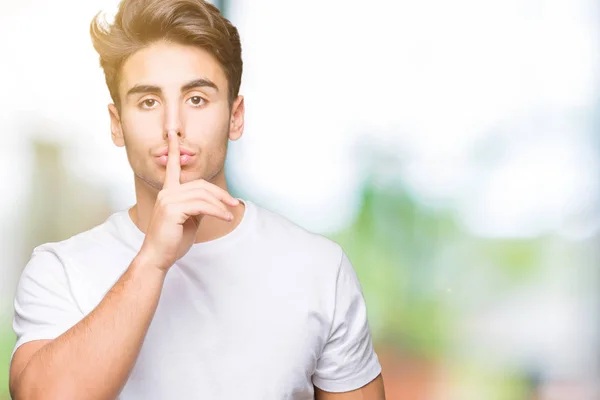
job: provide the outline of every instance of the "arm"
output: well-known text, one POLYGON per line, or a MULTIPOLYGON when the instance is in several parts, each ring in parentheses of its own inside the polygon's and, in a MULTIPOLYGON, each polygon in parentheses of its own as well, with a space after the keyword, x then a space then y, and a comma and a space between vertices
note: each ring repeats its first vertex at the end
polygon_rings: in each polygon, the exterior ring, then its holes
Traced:
MULTIPOLYGON (((94 310, 82 319, 67 325, 71 328, 55 332, 57 325, 63 326, 57 315, 48 316, 48 312, 40 312, 39 307, 45 311, 51 308, 47 301, 63 296, 68 289, 64 287, 57 291, 35 281, 32 285, 52 294, 40 301, 37 294, 32 295, 25 289, 21 288, 21 292, 37 301, 37 313, 30 312, 33 306, 25 305, 20 311, 24 314, 30 313, 35 324, 27 328, 35 339, 54 339, 50 340, 32 340, 20 346, 15 353, 11 364, 10 379, 11 394, 15 400, 44 399, 86 399, 95 400, 114 399, 122 389, 137 358, 147 331, 156 310, 167 270, 189 250, 195 239, 201 219, 207 214, 231 222, 232 216, 225 205, 235 206, 240 203, 224 190, 211 183, 201 180, 180 184, 180 157, 178 139, 174 132, 169 132, 169 152, 164 187, 158 194, 144 242, 140 251, 126 271, 94 310)), ((64 312, 69 315, 68 321, 72 320, 72 312, 64 312)))
POLYGON ((315 387, 315 399, 318 400, 385 400, 385 395, 382 375, 380 374, 377 378, 361 388, 348 392, 338 393, 326 392, 315 387))
POLYGON ((373 346, 367 315, 367 311, 360 283, 354 269, 345 253, 342 250, 333 294, 334 300, 332 315, 332 321, 329 336, 317 363, 317 367, 313 379, 316 399, 321 400, 341 399, 350 400, 384 400, 383 381, 381 374, 381 366, 373 346))
POLYGON ((156 268, 147 268, 147 262, 141 257, 137 257, 123 275, 94 310, 77 324, 53 341, 31 342, 23 345, 15 353, 11 367, 10 376, 11 394, 15 400, 52 398, 61 399, 112 399, 116 397, 125 383, 140 350, 143 339, 156 309, 165 275, 163 271, 156 268))

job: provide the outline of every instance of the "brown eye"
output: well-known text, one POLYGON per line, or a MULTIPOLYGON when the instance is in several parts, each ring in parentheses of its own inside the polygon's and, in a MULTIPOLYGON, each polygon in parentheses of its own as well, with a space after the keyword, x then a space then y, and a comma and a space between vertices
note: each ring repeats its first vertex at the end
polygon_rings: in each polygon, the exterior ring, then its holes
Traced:
POLYGON ((198 96, 194 96, 189 99, 191 105, 196 106, 198 106, 197 107, 202 105, 206 102, 205 101, 202 97, 198 96))
POLYGON ((156 100, 152 99, 146 99, 148 100, 144 100, 142 104, 147 108, 151 108, 156 104, 156 100))

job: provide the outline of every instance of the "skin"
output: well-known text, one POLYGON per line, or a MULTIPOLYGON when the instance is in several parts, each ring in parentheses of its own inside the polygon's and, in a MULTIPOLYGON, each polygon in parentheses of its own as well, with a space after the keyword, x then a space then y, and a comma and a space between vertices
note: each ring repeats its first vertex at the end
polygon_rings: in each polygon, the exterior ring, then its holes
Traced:
MULTIPOLYGON (((226 76, 217 61, 207 52, 198 48, 171 43, 157 42, 135 53, 124 64, 119 88, 120 108, 109 104, 112 139, 116 146, 125 147, 135 178, 136 203, 129 211, 132 220, 146 235, 138 255, 96 308, 78 323, 56 339, 32 341, 21 346, 14 355, 10 371, 10 388, 13 399, 114 399, 123 388, 139 354, 144 337, 154 315, 167 271, 195 243, 216 239, 232 231, 239 224, 244 212, 244 205, 229 194, 223 169, 229 140, 239 140, 244 130, 244 99, 239 95, 230 105, 226 76), (157 156, 166 149, 165 166, 157 156), (194 154, 182 163, 183 153, 194 154)), ((363 388, 347 393, 329 393, 315 389, 316 399, 377 400, 384 399, 382 380, 380 376, 363 388)))
MULTIPOLYGON (((121 102, 120 113, 114 104, 109 105, 111 120, 112 139, 116 146, 124 146, 134 174, 136 204, 130 211, 131 218, 142 231, 146 232, 158 193, 162 188, 166 172, 165 168, 157 165, 153 156, 167 145, 166 133, 170 131, 178 133, 180 145, 196 153, 193 162, 181 168, 181 184, 202 179, 226 191, 227 187, 224 171, 228 140, 237 140, 242 136, 244 127, 244 99, 239 95, 229 108, 227 78, 217 61, 207 52, 201 49, 170 43, 160 42, 139 51, 130 58, 124 66, 120 84, 121 102), (182 92, 182 87, 200 79, 211 83, 215 86, 194 86, 182 92), (128 94, 132 90, 143 86, 156 86, 158 90, 144 91, 128 94)), ((211 216, 201 219, 195 242, 209 241, 227 234, 239 223, 244 211, 244 205, 229 210, 235 217, 232 224, 211 216)))
POLYGON ((318 400, 385 400, 384 384, 382 375, 381 374, 368 384, 356 390, 350 392, 336 393, 325 392, 315 387, 315 399, 318 400))

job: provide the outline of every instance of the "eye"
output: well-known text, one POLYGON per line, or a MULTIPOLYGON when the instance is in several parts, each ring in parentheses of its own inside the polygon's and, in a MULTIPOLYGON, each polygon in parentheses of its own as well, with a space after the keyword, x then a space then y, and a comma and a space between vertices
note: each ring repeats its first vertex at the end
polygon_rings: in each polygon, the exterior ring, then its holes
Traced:
POLYGON ((144 109, 153 109, 158 104, 157 100, 153 99, 146 99, 140 103, 140 107, 144 109))
POLYGON ((206 101, 201 97, 199 96, 193 96, 188 99, 188 101, 192 106, 197 107, 199 107, 205 104, 206 101))

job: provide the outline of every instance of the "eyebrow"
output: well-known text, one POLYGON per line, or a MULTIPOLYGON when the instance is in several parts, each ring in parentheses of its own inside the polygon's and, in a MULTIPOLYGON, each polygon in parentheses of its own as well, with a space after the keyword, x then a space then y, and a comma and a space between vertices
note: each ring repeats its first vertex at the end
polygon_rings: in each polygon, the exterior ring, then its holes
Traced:
MULTIPOLYGON (((181 88, 181 93, 195 88, 206 87, 215 89, 218 93, 219 89, 215 83, 208 79, 203 78, 199 78, 191 81, 185 84, 181 88)), ((135 94, 146 93, 151 93, 162 94, 162 90, 159 86, 151 85, 140 84, 134 86, 128 90, 127 95, 128 96, 135 94)))

